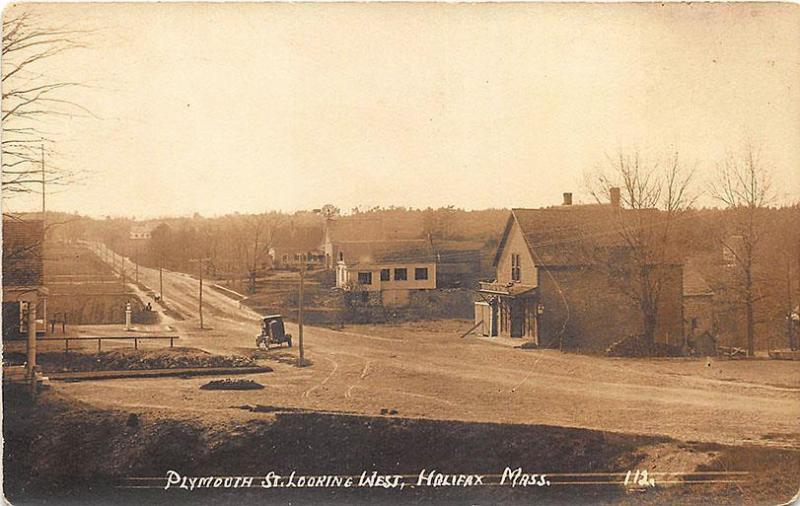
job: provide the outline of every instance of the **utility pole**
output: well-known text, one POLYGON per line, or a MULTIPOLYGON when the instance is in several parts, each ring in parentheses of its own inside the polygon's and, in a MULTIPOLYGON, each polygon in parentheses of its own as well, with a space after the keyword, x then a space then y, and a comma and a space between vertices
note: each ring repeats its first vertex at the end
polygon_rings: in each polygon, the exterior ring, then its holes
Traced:
POLYGON ((46 220, 46 191, 45 164, 44 145, 42 142, 41 147, 41 172, 42 182, 41 180, 42 188, 42 216, 43 228, 46 220))
MULTIPOLYGON (((40 145, 41 151, 42 203, 42 233, 41 240, 42 242, 40 252, 43 259, 45 255, 46 239, 47 226, 46 223, 46 188, 44 143, 40 145)), ((47 334, 47 297, 42 298, 42 318, 44 325, 44 333, 47 334)), ((42 282, 44 285, 46 276, 45 267, 45 262, 42 262, 42 282)))
POLYGON ((163 305, 164 300, 163 285, 163 257, 162 257, 159 262, 159 291, 160 299, 163 305))
POLYGON ((35 400, 37 387, 36 368, 37 341, 36 336, 36 304, 35 300, 28 301, 28 312, 27 317, 28 321, 27 328, 28 333, 27 338, 27 372, 30 382, 31 395, 35 400))
POLYGON ((298 366, 305 366, 303 339, 303 317, 304 295, 304 281, 306 265, 305 255, 301 255, 300 258, 301 263, 300 268, 299 294, 298 311, 299 342, 299 357, 298 366))
POLYGON ((789 349, 793 351, 796 347, 794 333, 792 315, 793 311, 792 288, 792 268, 790 259, 787 255, 787 330, 789 349))
POLYGON ((210 260, 210 258, 203 258, 201 259, 192 259, 188 261, 195 263, 194 262, 198 263, 199 267, 199 308, 200 330, 204 329, 203 312, 203 270, 206 262, 210 260))

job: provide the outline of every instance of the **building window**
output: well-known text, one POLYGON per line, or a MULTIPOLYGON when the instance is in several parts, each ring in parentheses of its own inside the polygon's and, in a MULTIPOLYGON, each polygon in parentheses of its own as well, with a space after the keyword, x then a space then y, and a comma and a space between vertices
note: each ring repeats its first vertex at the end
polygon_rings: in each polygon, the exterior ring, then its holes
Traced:
POLYGON ((512 281, 521 281, 521 277, 520 254, 512 254, 511 258, 512 264, 511 273, 512 281))
POLYGON ((372 283, 372 272, 359 272, 358 275, 358 283, 362 285, 371 285, 372 283))
POLYGON ((381 269, 380 274, 380 280, 383 281, 389 281, 390 279, 390 269, 381 269))
POLYGON ((395 268, 394 271, 394 280, 397 281, 402 281, 407 280, 407 269, 405 268, 395 268))
POLYGON ((343 261, 343 252, 339 252, 339 261, 343 261))
POLYGON ((369 292, 364 291, 366 292, 360 292, 360 301, 364 304, 368 304, 369 302, 369 292))
POLYGON ((426 268, 415 268, 415 280, 427 280, 428 278, 428 269, 426 268))

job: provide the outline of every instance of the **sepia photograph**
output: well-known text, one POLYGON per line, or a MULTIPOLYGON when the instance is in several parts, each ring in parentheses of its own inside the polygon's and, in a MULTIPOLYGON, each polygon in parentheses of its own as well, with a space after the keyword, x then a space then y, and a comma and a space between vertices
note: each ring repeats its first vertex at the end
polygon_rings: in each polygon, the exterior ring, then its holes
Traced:
POLYGON ((800 7, 790 3, 495 3, 403 2, 293 3, 23 2, 6 4, 2 12, 2 498, 9 505, 451 504, 456 505, 787 505, 800 503, 800 7))

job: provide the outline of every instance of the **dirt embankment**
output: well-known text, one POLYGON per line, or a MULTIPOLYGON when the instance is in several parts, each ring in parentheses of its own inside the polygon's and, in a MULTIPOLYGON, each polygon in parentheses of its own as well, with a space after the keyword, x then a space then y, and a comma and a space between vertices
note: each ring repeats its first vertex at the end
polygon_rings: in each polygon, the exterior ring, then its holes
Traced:
POLYGON ((704 444, 680 443, 671 440, 547 426, 489 424, 343 415, 308 412, 261 414, 249 419, 213 424, 196 417, 166 418, 158 412, 101 411, 51 391, 44 394, 36 406, 25 402, 20 391, 6 391, 4 426, 6 445, 4 460, 6 492, 12 503, 104 504, 108 502, 150 504, 234 504, 323 502, 330 504, 409 503, 455 503, 558 504, 591 503, 656 504, 776 504, 794 494, 799 461, 798 452, 760 448, 735 448, 704 444), (285 476, 293 471, 307 475, 359 475, 362 471, 416 476, 423 469, 452 473, 500 474, 505 467, 521 466, 530 473, 622 473, 660 460, 664 452, 692 456, 685 461, 709 471, 747 471, 753 474, 742 484, 679 485, 632 493, 616 485, 553 486, 541 488, 479 487, 407 488, 403 490, 363 489, 315 489, 163 490, 167 470, 174 470, 185 476, 263 476, 272 470, 285 476), (155 484, 153 488, 115 488, 119 483, 131 484, 130 477, 162 478, 135 482, 155 484))
MULTIPOLYGON (((68 353, 58 352, 46 352, 37 354, 37 362, 44 373, 54 372, 101 371, 193 368, 242 367, 252 367, 258 365, 252 358, 236 355, 216 355, 196 348, 176 347, 151 350, 140 350, 128 349, 103 352, 98 354, 94 353, 72 352, 68 353)), ((22 364, 27 359, 23 353, 8 353, 3 356, 4 363, 11 365, 22 364)))

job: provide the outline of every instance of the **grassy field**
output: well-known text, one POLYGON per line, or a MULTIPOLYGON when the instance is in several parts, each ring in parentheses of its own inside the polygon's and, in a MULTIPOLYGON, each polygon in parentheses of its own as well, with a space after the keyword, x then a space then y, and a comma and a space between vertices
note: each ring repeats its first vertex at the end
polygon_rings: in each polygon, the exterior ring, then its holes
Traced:
MULTIPOLYGON (((49 291, 48 302, 48 312, 51 318, 57 314, 60 321, 66 313, 67 324, 98 324, 125 323, 125 305, 130 303, 134 311, 134 322, 152 322, 143 316, 144 305, 141 301, 103 261, 83 246, 68 244, 53 243, 47 245, 45 260, 45 284, 49 291)), ((132 265, 126 266, 131 276, 132 265)))

